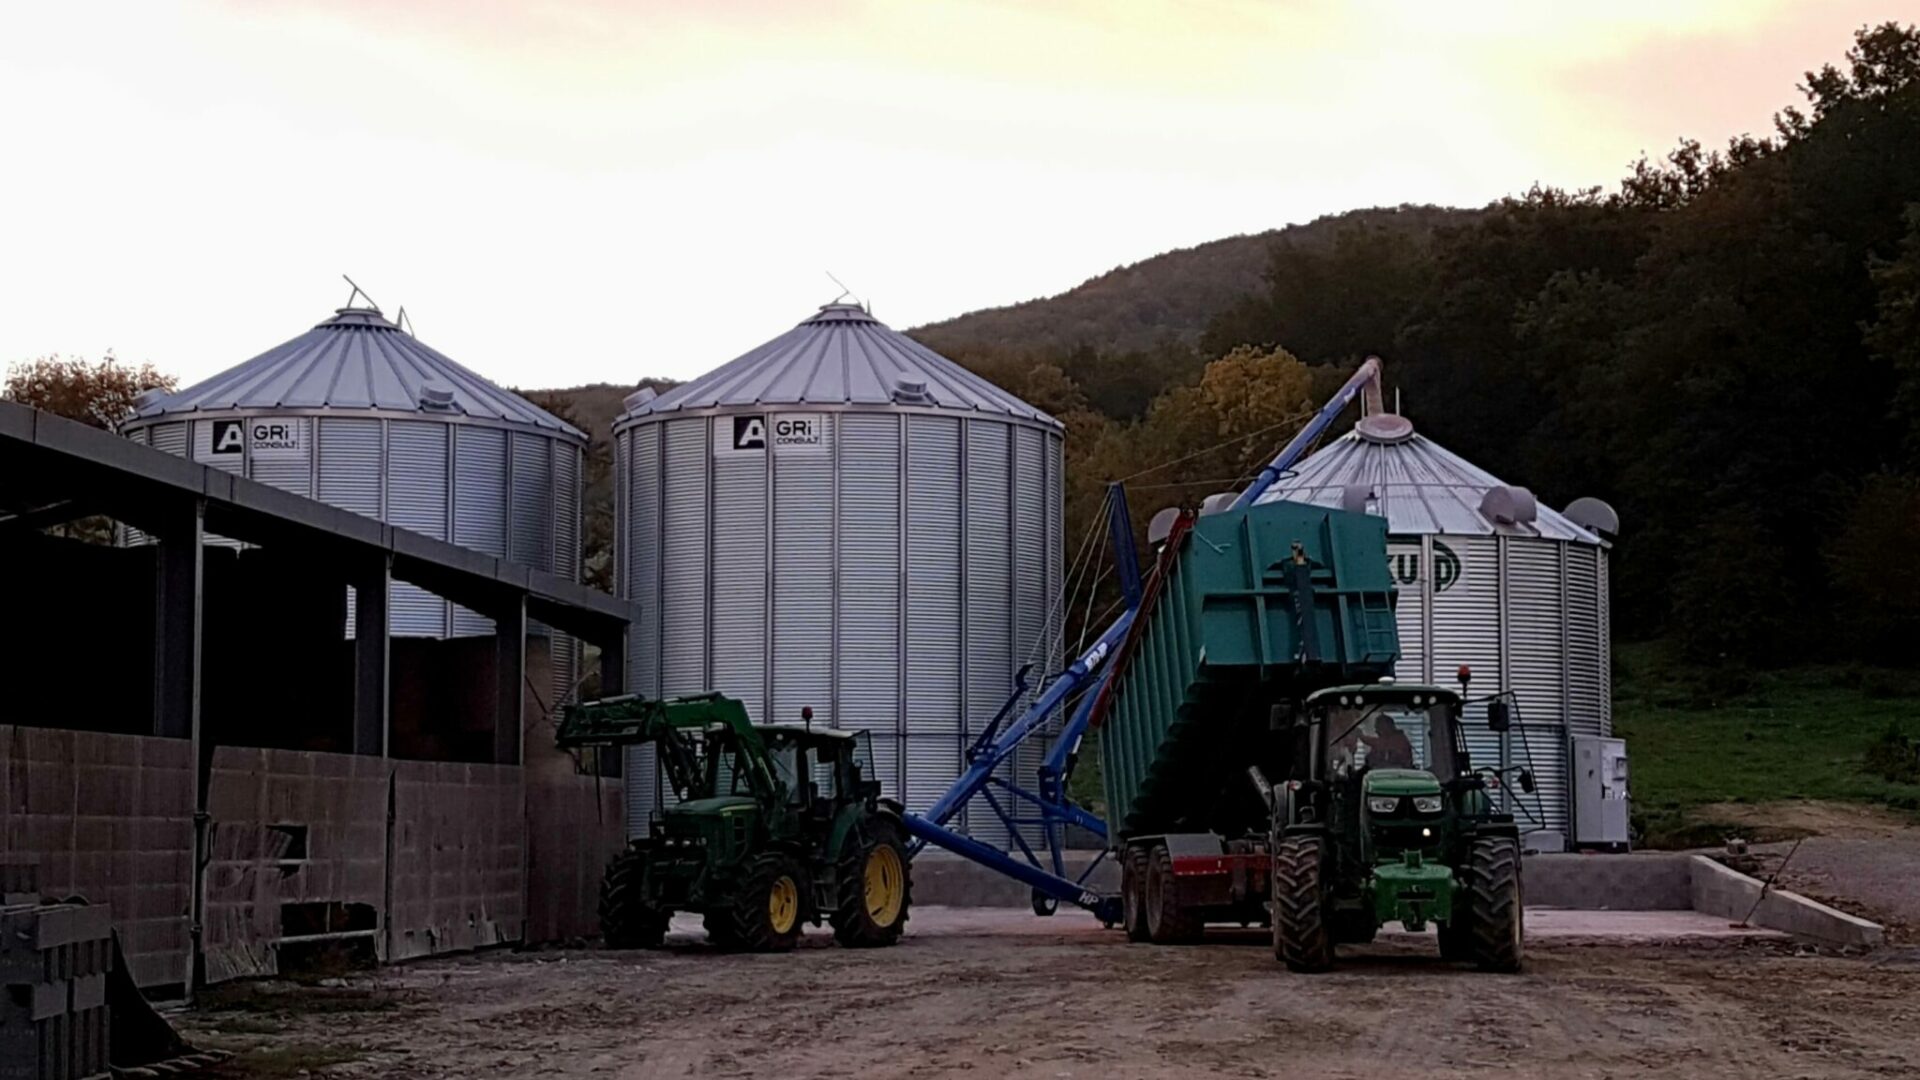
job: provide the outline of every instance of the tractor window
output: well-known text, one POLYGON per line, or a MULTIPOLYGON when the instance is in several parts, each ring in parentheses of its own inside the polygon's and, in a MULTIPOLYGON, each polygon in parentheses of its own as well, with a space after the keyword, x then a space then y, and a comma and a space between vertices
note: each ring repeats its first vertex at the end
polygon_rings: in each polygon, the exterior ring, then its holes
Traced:
POLYGON ((870 782, 879 780, 874 764, 871 741, 868 732, 861 730, 854 732, 853 744, 848 757, 852 764, 858 771, 860 780, 870 782))
POLYGON ((806 797, 805 786, 802 781, 805 776, 805 759, 800 747, 791 743, 773 746, 770 753, 772 771, 775 779, 785 789, 787 801, 791 803, 803 803, 806 797))
POLYGON ((1426 770, 1444 780, 1454 777, 1452 745, 1448 733, 1446 708, 1377 703, 1333 710, 1328 717, 1327 767, 1330 775, 1344 768, 1400 768, 1426 770))

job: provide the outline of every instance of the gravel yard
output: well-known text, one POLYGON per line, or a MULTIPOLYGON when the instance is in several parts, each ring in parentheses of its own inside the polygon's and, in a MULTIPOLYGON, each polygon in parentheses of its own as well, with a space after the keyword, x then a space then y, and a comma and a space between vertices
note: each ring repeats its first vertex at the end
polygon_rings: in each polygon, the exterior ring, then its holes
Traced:
POLYGON ((1261 932, 1218 932, 1195 948, 1139 946, 1077 914, 1042 920, 1017 910, 919 908, 900 948, 844 951, 816 932, 791 956, 735 956, 710 952, 691 923, 680 922, 665 951, 624 953, 578 950, 503 952, 411 964, 309 986, 267 982, 223 988, 175 1020, 190 1038, 237 1051, 227 1076, 452 1077, 1091 1077, 1107 1080, 1215 1075, 1293 1077, 1894 1077, 1920 1074, 1920 950, 1889 949, 1865 957, 1816 954, 1774 936, 1727 934, 1725 922, 1676 912, 1670 919, 1596 920, 1591 913, 1531 913, 1529 967, 1521 976, 1490 976, 1440 962, 1426 939, 1391 933, 1369 948, 1344 950, 1339 970, 1319 977, 1290 975, 1275 962, 1261 932))

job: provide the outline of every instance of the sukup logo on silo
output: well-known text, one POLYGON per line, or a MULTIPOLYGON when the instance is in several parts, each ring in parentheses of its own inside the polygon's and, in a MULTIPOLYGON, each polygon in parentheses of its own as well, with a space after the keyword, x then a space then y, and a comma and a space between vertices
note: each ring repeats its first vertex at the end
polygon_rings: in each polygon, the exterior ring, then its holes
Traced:
MULTIPOLYGON (((1457 553, 1436 538, 1432 543, 1434 593, 1446 592, 1458 582, 1462 574, 1462 564, 1457 553)), ((1396 583, 1402 586, 1416 585, 1420 579, 1421 554, 1417 547, 1389 551, 1390 568, 1396 583)))

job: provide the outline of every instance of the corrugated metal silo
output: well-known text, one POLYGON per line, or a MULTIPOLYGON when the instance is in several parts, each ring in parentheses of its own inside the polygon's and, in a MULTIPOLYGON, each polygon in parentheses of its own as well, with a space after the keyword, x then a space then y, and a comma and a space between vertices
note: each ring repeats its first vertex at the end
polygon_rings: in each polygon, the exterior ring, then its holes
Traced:
MULTIPOLYGON (((305 333, 218 375, 171 394, 143 400, 120 430, 129 439, 424 534, 576 580, 580 572, 584 434, 524 399, 491 383, 417 340, 370 307, 346 307, 305 333)), ((492 621, 410 585, 394 583, 389 623, 395 636, 442 638, 492 634, 492 621)), ((563 637, 553 648, 554 695, 571 688, 578 646, 563 637)))
MULTIPOLYGON (((965 747, 1005 703, 1015 668, 1031 660, 1039 677, 1058 667, 1063 435, 1057 421, 848 304, 828 304, 792 330, 708 374, 660 395, 638 391, 614 427, 618 462, 617 563, 621 594, 639 603, 629 672, 639 694, 670 695, 714 689, 742 699, 755 719, 794 721, 810 706, 818 723, 870 732, 884 790, 917 811, 930 805, 961 771, 965 747)), ((649 756, 636 752, 629 766, 629 829, 639 832, 662 796, 649 756)), ((985 841, 1006 843, 1005 833, 979 818, 964 824, 985 841)), ((1030 772, 1039 762, 1037 746, 1018 766, 1030 772)))
POLYGON ((1513 807, 1523 826, 1539 833, 1530 841, 1548 849, 1569 833, 1568 743, 1573 735, 1611 735, 1611 674, 1607 541, 1569 515, 1538 505, 1528 490, 1508 485, 1416 432, 1406 417, 1378 413, 1300 464, 1261 500, 1288 499, 1326 506, 1366 507, 1389 522, 1389 551, 1399 589, 1397 609, 1402 655, 1396 670, 1402 679, 1451 685, 1461 664, 1472 667, 1476 694, 1511 688, 1518 696, 1520 724, 1503 739, 1486 730, 1483 719, 1469 727, 1475 759, 1528 766, 1540 783, 1538 799, 1515 795, 1513 807))

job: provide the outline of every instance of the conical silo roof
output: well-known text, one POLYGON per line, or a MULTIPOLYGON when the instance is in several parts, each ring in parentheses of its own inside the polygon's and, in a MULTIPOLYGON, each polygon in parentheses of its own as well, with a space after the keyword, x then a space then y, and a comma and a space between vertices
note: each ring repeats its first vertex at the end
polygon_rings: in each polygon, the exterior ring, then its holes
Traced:
POLYGON ((459 416, 538 428, 585 440, 582 432, 516 394, 503 389, 414 338, 373 308, 345 307, 310 330, 231 369, 136 408, 133 421, 185 413, 239 410, 328 410, 426 413, 440 417, 459 416))
POLYGON ((696 410, 750 408, 761 406, 913 406, 1021 419, 1056 428, 1060 426, 1051 416, 879 321, 857 304, 829 303, 794 328, 707 374, 633 405, 619 420, 696 410))
POLYGON ((1390 535, 1523 535, 1601 545, 1602 538, 1545 505, 1538 505, 1527 521, 1502 521, 1489 513, 1488 492, 1516 489, 1417 432, 1409 420, 1395 414, 1378 414, 1362 419, 1353 430, 1302 461, 1257 501, 1267 502, 1281 499, 1329 507, 1347 506, 1356 488, 1368 496, 1368 506, 1387 520, 1390 535))

